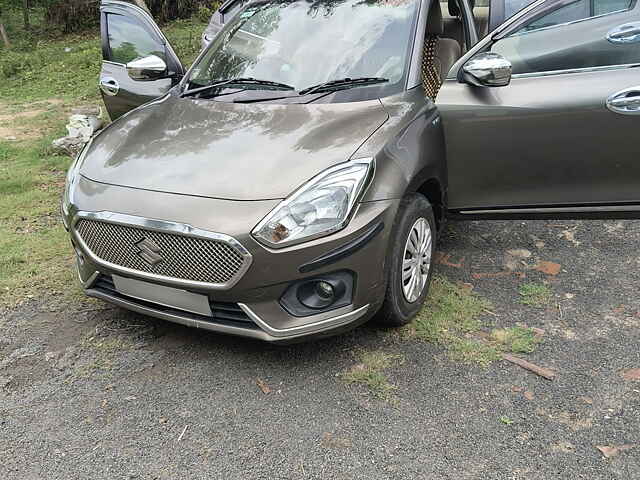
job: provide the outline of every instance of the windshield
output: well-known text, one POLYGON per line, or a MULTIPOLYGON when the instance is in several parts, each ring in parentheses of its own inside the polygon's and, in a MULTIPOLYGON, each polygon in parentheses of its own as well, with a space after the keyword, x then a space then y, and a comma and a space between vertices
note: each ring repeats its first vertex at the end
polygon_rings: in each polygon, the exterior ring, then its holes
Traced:
POLYGON ((398 87, 404 81, 418 0, 331 0, 290 2, 263 2, 250 5, 233 19, 216 38, 210 47, 194 67, 189 79, 190 88, 205 86, 217 81, 248 77, 282 83, 300 90, 328 81, 347 78, 376 77, 388 79, 383 88, 398 87))

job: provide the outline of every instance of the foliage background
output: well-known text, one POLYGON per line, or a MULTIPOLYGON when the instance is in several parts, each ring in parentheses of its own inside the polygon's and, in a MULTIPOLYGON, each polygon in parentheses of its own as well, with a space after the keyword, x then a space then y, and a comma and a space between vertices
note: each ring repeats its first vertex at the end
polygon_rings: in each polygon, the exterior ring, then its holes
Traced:
MULTIPOLYGON (((0 0, 0 22, 4 23, 12 45, 9 49, 0 42, 0 99, 9 100, 17 94, 34 98, 56 96, 91 97, 95 89, 94 83, 86 83, 87 78, 96 78, 100 64, 101 54, 99 48, 99 0, 29 0, 29 29, 26 29, 23 13, 23 0, 0 0)), ((145 0, 155 20, 164 25, 163 29, 184 62, 189 63, 198 51, 200 43, 200 36, 211 16, 219 4, 213 0, 145 0)))
MULTIPOLYGON (((25 0, 0 0, 0 21, 4 24, 11 42, 22 41, 24 36, 43 35, 54 36, 93 29, 99 27, 99 17, 98 13, 100 0, 26 0, 30 28, 26 29, 32 35, 25 35, 25 0)), ((219 0, 145 0, 147 5, 156 21, 162 23, 173 20, 189 18, 195 14, 204 18, 211 15, 219 5, 219 0)))

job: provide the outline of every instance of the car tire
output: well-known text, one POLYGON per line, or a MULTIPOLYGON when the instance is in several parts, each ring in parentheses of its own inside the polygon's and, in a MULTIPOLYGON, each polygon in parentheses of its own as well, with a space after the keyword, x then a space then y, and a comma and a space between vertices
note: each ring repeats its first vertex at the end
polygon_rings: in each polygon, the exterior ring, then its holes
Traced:
POLYGON ((386 288, 384 303, 374 319, 378 324, 388 327, 398 327, 408 324, 420 310, 428 294, 432 274, 437 230, 432 207, 425 196, 418 194, 410 194, 403 199, 396 217, 389 242, 388 261, 385 266, 386 288), (408 284, 413 281, 413 288, 408 284), (420 232, 424 232, 422 238, 420 232))

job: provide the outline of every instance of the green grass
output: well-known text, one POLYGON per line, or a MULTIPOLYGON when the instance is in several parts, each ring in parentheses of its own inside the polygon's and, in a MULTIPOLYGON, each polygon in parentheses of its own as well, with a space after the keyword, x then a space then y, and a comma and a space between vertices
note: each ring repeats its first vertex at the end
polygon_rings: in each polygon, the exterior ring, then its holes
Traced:
MULTIPOLYGON (((0 141, 0 306, 14 305, 27 298, 57 291, 65 295, 75 295, 78 290, 72 265, 72 251, 65 231, 59 219, 59 203, 67 167, 72 162, 69 157, 51 153, 50 144, 53 139, 64 135, 69 107, 88 103, 101 104, 97 84, 101 61, 98 33, 94 32, 59 39, 30 42, 16 42, 15 48, 0 50, 0 114, 3 118, 0 127, 13 127, 29 135, 16 141, 0 141), (20 112, 39 110, 28 117, 20 112), (38 103, 46 100, 58 100, 55 104, 38 103), (68 54, 64 50, 67 46, 73 49, 68 54)), ((205 25, 199 20, 174 22, 163 29, 185 63, 190 63, 198 53, 201 33, 205 25)))
POLYGON ((0 304, 11 304, 22 298, 37 295, 46 291, 57 290, 72 279, 71 260, 66 233, 58 218, 59 199, 65 170, 70 162, 68 157, 54 155, 48 152, 48 139, 16 144, 0 141, 0 304))
POLYGON ((543 284, 535 283, 528 283, 520 286, 519 291, 520 299, 521 303, 531 306, 541 307, 547 305, 550 301, 552 296, 552 292, 549 287, 543 284))
POLYGON ((481 316, 492 309, 491 303, 468 289, 450 282, 442 277, 434 277, 426 304, 413 322, 403 330, 406 335, 437 344, 445 348, 450 358, 455 361, 487 365, 501 358, 502 353, 532 353, 540 341, 531 328, 515 327, 495 329, 489 334, 483 329, 488 326, 481 320, 481 316))
POLYGON ((517 326, 513 327, 493 330, 491 334, 491 338, 496 345, 498 345, 501 350, 513 353, 532 353, 536 348, 540 340, 531 328, 526 328, 517 326))
POLYGON ((509 426, 513 424, 514 422, 513 420, 506 416, 501 416, 499 419, 501 423, 502 423, 509 426))
POLYGON ((491 303, 465 288, 452 283, 442 277, 434 277, 430 289, 426 304, 416 318, 405 330, 409 335, 444 346, 452 359, 466 363, 478 363, 484 365, 500 358, 500 354, 497 348, 479 339, 474 338, 472 334, 479 331, 483 326, 479 316, 492 308, 491 303))
MULTIPOLYGON (((99 97, 97 85, 102 59, 100 44, 100 36, 98 32, 92 32, 80 35, 71 35, 53 40, 40 40, 33 42, 22 42, 9 49, 3 49, 0 54, 0 80, 2 84, 0 91, 0 99, 7 103, 21 103, 56 98, 77 102, 98 101, 99 97), (65 48, 71 48, 71 52, 65 52, 65 48)), ((195 18, 191 20, 180 20, 167 25, 163 30, 178 55, 185 65, 190 65, 200 49, 200 36, 206 24, 195 18)))
POLYGON ((367 387, 372 394, 381 399, 386 400, 391 400, 397 387, 389 382, 384 370, 404 362, 402 355, 389 354, 382 351, 371 351, 369 352, 361 352, 357 356, 359 362, 341 375, 342 380, 348 383, 363 385, 367 387))

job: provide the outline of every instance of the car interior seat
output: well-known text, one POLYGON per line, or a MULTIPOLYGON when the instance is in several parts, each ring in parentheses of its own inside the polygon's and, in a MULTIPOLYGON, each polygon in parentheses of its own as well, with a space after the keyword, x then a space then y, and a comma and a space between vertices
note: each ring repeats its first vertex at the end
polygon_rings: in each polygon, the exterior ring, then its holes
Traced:
MULTIPOLYGON (((464 32, 464 28, 462 23, 459 5, 457 0, 448 0, 447 9, 449 14, 444 16, 444 37, 457 40, 461 47, 464 53, 467 49, 464 32)), ((478 35, 480 39, 484 38, 488 33, 489 7, 479 6, 475 7, 475 0, 470 0, 478 35)))
POLYGON ((421 74, 422 78, 422 82, 426 95, 433 99, 435 99, 444 79, 451 67, 460 57, 462 53, 461 47, 458 41, 454 39, 444 37, 444 24, 441 7, 439 1, 434 1, 431 6, 427 20, 423 53, 421 74))

